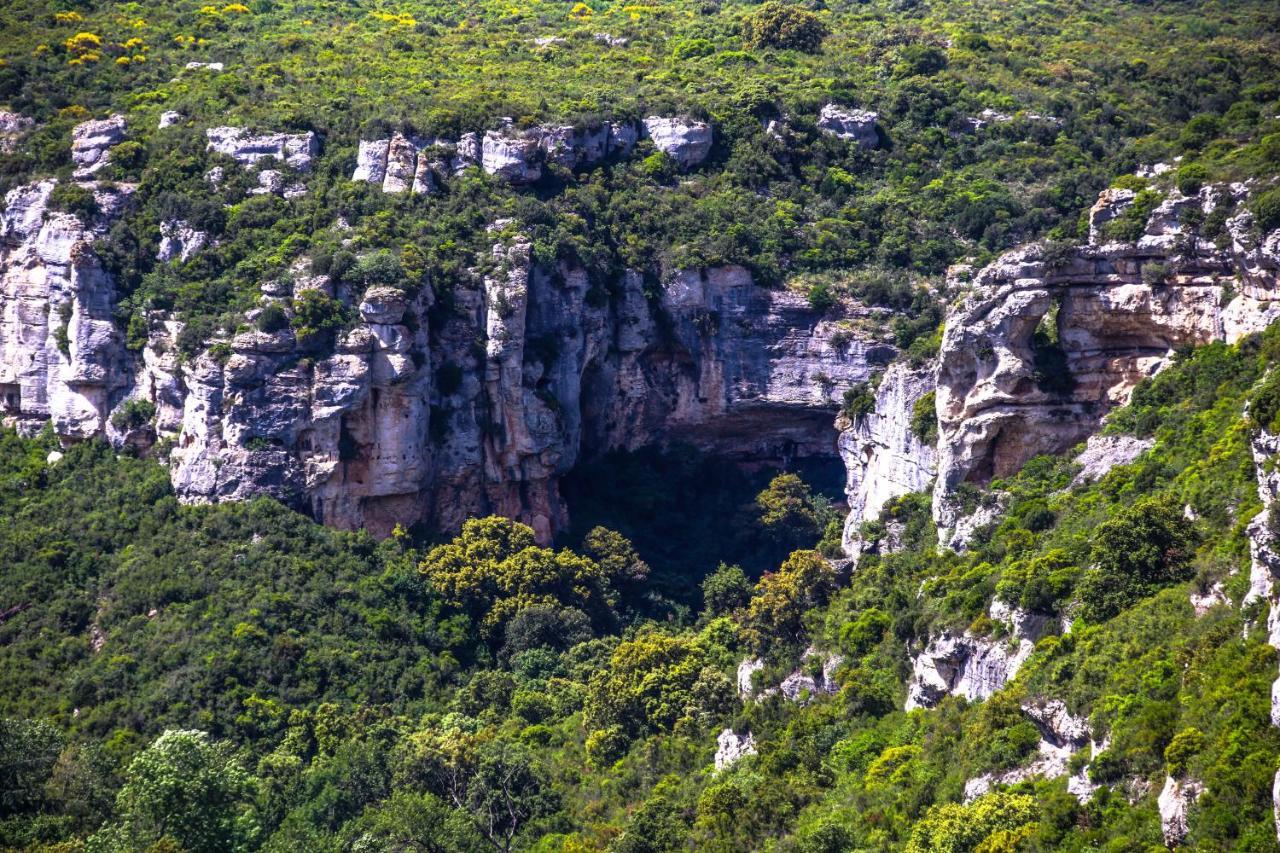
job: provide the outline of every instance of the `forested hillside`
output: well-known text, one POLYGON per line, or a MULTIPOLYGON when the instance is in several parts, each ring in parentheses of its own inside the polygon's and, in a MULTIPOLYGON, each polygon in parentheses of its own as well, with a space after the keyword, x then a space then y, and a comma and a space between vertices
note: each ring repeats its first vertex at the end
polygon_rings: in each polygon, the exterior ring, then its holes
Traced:
POLYGON ((664 0, 660 2, 265 0, 232 3, 11 0, 0 11, 0 851, 35 853, 282 851, 889 851, 1278 850, 1280 807, 1280 7, 1271 0, 1148 3, 1125 0, 664 0))

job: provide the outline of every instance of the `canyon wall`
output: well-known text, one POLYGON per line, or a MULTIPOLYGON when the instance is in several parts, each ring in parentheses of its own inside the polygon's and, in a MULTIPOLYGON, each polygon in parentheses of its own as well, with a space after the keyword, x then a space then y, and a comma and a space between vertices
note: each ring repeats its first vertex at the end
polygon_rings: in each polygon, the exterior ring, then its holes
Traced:
POLYGON ((841 311, 816 313, 801 295, 757 286, 748 271, 735 266, 683 272, 660 284, 629 271, 613 282, 592 281, 582 269, 538 267, 515 223, 494 224, 493 271, 478 284, 454 286, 451 307, 433 313, 431 287, 410 295, 387 287, 349 294, 298 264, 289 280, 263 283, 261 303, 238 334, 210 341, 193 359, 178 355, 179 321, 153 311, 146 347, 130 352, 112 320, 117 294, 91 250, 99 225, 48 210, 49 181, 10 192, 4 217, 0 386, 7 421, 30 433, 49 423, 68 442, 99 435, 167 459, 176 491, 188 503, 270 494, 340 528, 366 527, 379 534, 419 520, 453 530, 468 516, 496 512, 526 521, 546 540, 567 522, 557 480, 581 459, 615 449, 678 441, 733 460, 778 461, 800 456, 837 457, 837 434, 831 427, 841 389, 867 379, 895 358, 893 346, 843 329, 841 311), (289 326, 264 332, 252 323, 273 302, 283 307, 310 288, 352 303, 359 318, 329 346, 299 338, 289 326))

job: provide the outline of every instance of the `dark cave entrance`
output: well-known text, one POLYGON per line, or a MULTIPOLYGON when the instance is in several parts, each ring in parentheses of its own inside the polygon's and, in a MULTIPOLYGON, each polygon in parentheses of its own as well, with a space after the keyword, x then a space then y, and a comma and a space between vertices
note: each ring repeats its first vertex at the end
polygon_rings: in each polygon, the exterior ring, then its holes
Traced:
MULTIPOLYGON (((752 457, 709 452, 685 441, 663 446, 649 446, 634 451, 616 450, 582 463, 562 478, 560 488, 569 511, 570 527, 557 538, 560 544, 576 548, 589 530, 599 524, 624 534, 651 567, 650 586, 661 597, 696 609, 701 603, 701 581, 722 563, 739 565, 753 578, 776 568, 791 550, 761 529, 755 498, 779 472, 796 473, 814 494, 842 517, 846 513, 844 492, 845 470, 838 455, 795 455, 796 445, 783 441, 794 453, 788 456, 752 457)), ((814 547, 821 531, 804 547, 814 547)))

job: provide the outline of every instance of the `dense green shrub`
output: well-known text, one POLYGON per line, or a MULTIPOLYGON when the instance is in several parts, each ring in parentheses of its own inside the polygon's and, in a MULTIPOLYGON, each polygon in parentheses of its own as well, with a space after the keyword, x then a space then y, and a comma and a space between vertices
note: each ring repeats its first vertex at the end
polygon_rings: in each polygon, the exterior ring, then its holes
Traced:
POLYGON ((1142 498, 1099 525, 1092 538, 1092 566, 1082 577, 1079 586, 1081 614, 1092 621, 1101 621, 1115 615, 1141 598, 1168 584, 1189 579, 1192 575, 1190 564, 1195 542, 1194 530, 1175 499, 1170 496, 1162 498, 1142 498))
POLYGON ((743 25, 744 40, 748 47, 790 49, 811 52, 819 50, 823 40, 829 33, 829 28, 816 14, 800 7, 779 2, 770 2, 763 5, 754 13, 746 19, 743 25))
POLYGON ((121 431, 127 431, 140 428, 150 423, 155 416, 156 408, 152 401, 141 398, 130 398, 120 405, 112 414, 110 419, 112 426, 121 431))

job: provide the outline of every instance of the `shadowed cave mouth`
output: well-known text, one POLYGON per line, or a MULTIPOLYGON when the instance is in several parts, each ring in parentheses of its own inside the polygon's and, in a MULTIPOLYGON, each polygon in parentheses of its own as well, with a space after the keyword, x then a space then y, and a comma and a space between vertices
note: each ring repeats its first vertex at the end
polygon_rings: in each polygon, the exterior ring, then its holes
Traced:
POLYGON ((602 525, 624 534, 650 566, 651 591, 664 598, 696 609, 701 604, 701 581, 722 563, 740 565, 751 578, 776 568, 794 547, 816 547, 820 533, 791 540, 762 529, 755 497, 781 472, 797 474, 808 486, 819 505, 827 505, 842 518, 846 511, 843 491, 845 471, 837 455, 807 455, 788 458, 740 458, 705 452, 685 442, 663 447, 651 446, 634 451, 613 451, 578 466, 561 480, 561 491, 569 510, 570 526, 560 537, 562 544, 576 546, 593 526, 602 525))

